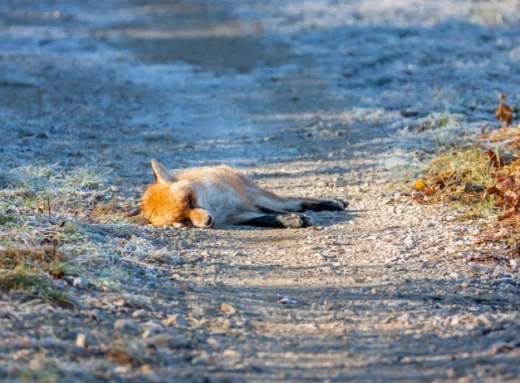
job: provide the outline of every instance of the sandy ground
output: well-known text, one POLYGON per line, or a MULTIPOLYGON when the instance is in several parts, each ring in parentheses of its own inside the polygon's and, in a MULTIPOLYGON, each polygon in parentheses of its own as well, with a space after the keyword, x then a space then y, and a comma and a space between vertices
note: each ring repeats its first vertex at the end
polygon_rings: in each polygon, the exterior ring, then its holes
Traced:
MULTIPOLYGON (((117 199, 119 212, 134 208, 144 187, 153 180, 148 160, 155 157, 172 169, 226 163, 240 168, 262 185, 286 195, 312 195, 350 199, 351 207, 343 213, 311 213, 315 227, 302 230, 268 230, 217 225, 214 230, 160 229, 135 224, 118 215, 104 220, 62 211, 62 218, 82 227, 89 244, 65 244, 62 249, 81 257, 90 286, 63 287, 79 301, 78 309, 62 309, 43 304, 21 304, 18 295, 0 292, 0 377, 1 381, 300 382, 448 382, 520 381, 520 295, 519 262, 503 258, 477 263, 474 258, 501 252, 490 244, 476 245, 477 225, 462 218, 465 212, 414 204, 397 183, 412 167, 465 132, 495 125, 492 112, 499 92, 507 93, 510 104, 520 105, 520 56, 519 3, 514 1, 165 1, 50 1, 7 0, 0 4, 0 167, 7 175, 55 164, 55 179, 88 166, 104 174, 103 188, 80 194, 91 201, 117 199), (134 356, 128 360, 113 355, 118 346, 134 356)), ((5 225, 3 231, 13 230, 11 245, 39 244, 38 233, 26 238, 5 225)), ((58 225, 43 212, 34 210, 35 225, 58 225)), ((5 214, 13 210, 7 201, 0 205, 5 214)), ((53 185, 41 183, 39 191, 53 185)))

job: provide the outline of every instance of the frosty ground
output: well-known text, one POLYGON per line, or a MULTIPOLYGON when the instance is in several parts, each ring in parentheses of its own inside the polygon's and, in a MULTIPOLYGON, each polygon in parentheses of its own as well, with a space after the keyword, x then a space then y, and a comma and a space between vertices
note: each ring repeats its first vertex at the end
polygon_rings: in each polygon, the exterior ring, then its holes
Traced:
POLYGON ((478 244, 479 225, 461 208, 418 205, 410 199, 403 178, 416 178, 423 160, 449 146, 462 135, 496 126, 493 115, 499 91, 506 94, 511 105, 519 105, 520 63, 519 3, 515 1, 219 1, 62 1, 8 1, 0 3, 0 249, 11 249, 55 248, 68 260, 52 267, 56 278, 22 264, 39 285, 0 291, 0 380, 5 381, 148 381, 153 382, 398 381, 449 381, 472 382, 516 381, 520 371, 519 261, 501 257, 480 263, 477 258, 502 251, 496 244, 478 244), (315 227, 302 230, 273 230, 219 225, 212 230, 154 228, 123 217, 139 203, 139 195, 153 179, 148 160, 156 158, 172 169, 225 163, 240 168, 260 184, 282 194, 346 198, 352 203, 345 213, 311 213, 315 227))

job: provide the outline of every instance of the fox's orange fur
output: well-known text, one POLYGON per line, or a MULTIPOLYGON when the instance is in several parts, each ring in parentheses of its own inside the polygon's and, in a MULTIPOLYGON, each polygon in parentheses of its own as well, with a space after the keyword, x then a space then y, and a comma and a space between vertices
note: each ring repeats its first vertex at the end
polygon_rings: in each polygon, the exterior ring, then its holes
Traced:
POLYGON ((148 187, 143 195, 141 209, 142 215, 155 226, 179 226, 190 225, 202 228, 209 228, 215 224, 224 223, 274 227, 303 227, 312 225, 310 219, 302 214, 288 213, 309 210, 343 210, 347 203, 338 200, 294 197, 281 197, 259 187, 255 183, 239 172, 226 166, 208 167, 187 170, 174 177, 158 162, 152 159, 152 166, 156 179, 156 183, 148 187))
POLYGON ((187 203, 188 198, 182 193, 172 194, 169 186, 157 183, 148 187, 144 196, 142 206, 142 211, 147 218, 157 226, 165 226, 172 225, 185 219, 189 218, 190 209, 187 203))

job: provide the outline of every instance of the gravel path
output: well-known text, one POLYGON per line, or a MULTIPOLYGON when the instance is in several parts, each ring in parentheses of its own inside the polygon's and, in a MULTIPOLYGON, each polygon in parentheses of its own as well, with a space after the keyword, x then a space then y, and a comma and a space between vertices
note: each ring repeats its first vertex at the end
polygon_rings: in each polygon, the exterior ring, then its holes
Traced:
MULTIPOLYGON (((83 308, 74 312, 23 305, 8 299, 1 306, 0 376, 3 381, 30 379, 45 381, 258 382, 405 382, 520 382, 520 261, 501 258, 478 262, 473 259, 500 251, 491 244, 477 244, 478 227, 460 211, 415 204, 399 185, 404 173, 462 132, 475 131, 494 124, 492 111, 501 90, 512 105, 520 105, 520 54, 519 5, 517 1, 304 1, 31 1, 16 0, 0 4, 0 166, 5 169, 58 161, 66 172, 88 164, 110 171, 107 191, 98 192, 104 198, 112 194, 124 201, 123 208, 135 206, 145 185, 153 181, 148 161, 154 157, 173 169, 225 163, 242 169, 260 184, 283 194, 346 198, 352 203, 345 213, 311 213, 315 227, 303 230, 274 230, 217 226, 214 230, 162 229, 134 225, 131 245, 145 254, 138 262, 118 266, 121 273, 108 275, 123 287, 117 294, 76 289, 83 308), (140 357, 132 364, 106 353, 106 345, 120 337, 135 345, 140 357), (92 347, 77 342, 77 333, 85 335, 92 347), (141 303, 129 304, 130 297, 139 297, 141 303)), ((91 242, 112 261, 114 233, 101 231, 91 242)), ((94 281, 102 275, 98 265, 87 276, 94 281)))

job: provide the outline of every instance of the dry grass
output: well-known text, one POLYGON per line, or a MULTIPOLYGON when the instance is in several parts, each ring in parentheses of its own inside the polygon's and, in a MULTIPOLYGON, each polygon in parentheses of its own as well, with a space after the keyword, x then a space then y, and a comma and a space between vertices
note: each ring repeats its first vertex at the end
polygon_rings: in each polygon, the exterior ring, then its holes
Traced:
POLYGON ((71 309, 80 307, 79 303, 62 289, 52 285, 52 281, 48 276, 40 272, 27 269, 22 266, 18 266, 13 270, 6 270, 0 273, 0 290, 9 293, 13 293, 20 292, 24 293, 19 301, 22 303, 28 302, 43 303, 56 307, 71 309))
POLYGON ((21 303, 31 302, 36 303, 48 304, 54 307, 59 307, 67 309, 77 309, 81 306, 76 300, 64 291, 60 289, 56 288, 48 288, 41 291, 37 291, 28 293, 24 295, 21 299, 21 303))
POLYGON ((420 203, 450 203, 466 207, 466 219, 473 219, 479 218, 486 230, 482 240, 505 243, 514 255, 520 255, 520 125, 516 127, 503 127, 488 134, 483 134, 479 137, 478 144, 468 148, 461 148, 440 154, 431 161, 422 179, 415 181, 412 186, 414 190, 413 198, 420 203))
POLYGON ((58 279, 62 279, 66 276, 80 275, 84 272, 83 268, 74 261, 70 256, 56 248, 52 247, 35 247, 33 248, 13 248, 5 250, 0 250, 0 268, 5 269, 11 269, 22 268, 31 271, 44 271, 53 278, 58 279))
POLYGON ((475 147, 465 150, 457 150, 440 155, 431 161, 426 172, 423 180, 417 182, 413 186, 417 193, 414 194, 414 198, 419 201, 447 202, 460 201, 468 203, 481 203, 486 199, 488 195, 483 193, 496 184, 496 172, 491 168, 488 156, 479 149, 475 147))
POLYGON ((49 265, 57 263, 66 262, 70 260, 70 257, 63 252, 53 247, 35 247, 31 248, 15 248, 4 250, 0 250, 0 268, 5 268, 12 269, 23 264, 27 267, 45 265, 49 265))
POLYGON ((23 291, 49 287, 49 282, 46 276, 36 272, 32 272, 22 267, 18 267, 14 270, 7 270, 1 273, 0 274, 0 290, 7 292, 23 291))

